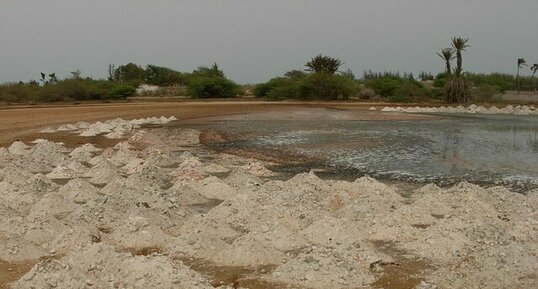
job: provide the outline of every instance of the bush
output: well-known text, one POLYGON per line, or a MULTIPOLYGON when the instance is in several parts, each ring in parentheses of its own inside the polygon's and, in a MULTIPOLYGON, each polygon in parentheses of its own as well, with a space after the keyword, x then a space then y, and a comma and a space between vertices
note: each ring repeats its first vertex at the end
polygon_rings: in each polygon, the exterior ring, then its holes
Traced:
MULTIPOLYGON (((269 81, 265 83, 257 84, 254 89, 254 95, 258 97, 264 97, 269 95, 271 91, 275 89, 275 88, 289 86, 297 85, 297 83, 290 78, 280 77, 276 77, 278 78, 274 78, 269 81)), ((288 96, 290 97, 294 97, 297 95, 292 95, 294 96, 288 96)))
POLYGON ((136 89, 134 87, 125 85, 120 85, 113 88, 110 93, 112 97, 117 99, 120 98, 126 99, 126 98, 135 94, 136 93, 136 89))
POLYGON ((286 77, 279 77, 271 79, 269 82, 256 85, 254 92, 256 96, 261 97, 266 96, 271 99, 276 100, 287 98, 310 99, 324 99, 328 100, 341 98, 346 99, 359 91, 358 83, 348 77, 341 75, 336 75, 328 73, 313 73, 307 74, 296 71, 291 71, 286 73, 286 77))
POLYGON ((382 77, 380 78, 376 78, 366 81, 366 87, 373 89, 375 93, 384 97, 394 96, 395 91, 399 86, 403 84, 403 79, 395 77, 382 77))
POLYGON ((145 70, 145 79, 146 83, 160 86, 183 85, 187 83, 187 77, 180 72, 173 70, 169 68, 152 65, 148 65, 145 70))
POLYGON ((214 77, 198 76, 192 78, 187 86, 188 92, 190 96, 203 98, 216 97, 232 97, 237 95, 240 91, 240 86, 234 82, 223 77, 218 76, 214 77))
POLYGON ((483 84, 479 86, 474 88, 471 93, 472 93, 472 97, 475 101, 482 102, 488 102, 492 101, 495 95, 499 92, 499 88, 496 86, 488 84, 483 84))
POLYGON ((405 82, 400 85, 395 91, 393 96, 391 97, 397 97, 408 98, 411 100, 424 99, 430 96, 430 92, 419 83, 407 82, 405 82))
POLYGON ((288 98, 296 98, 299 94, 299 90, 298 83, 291 82, 284 85, 274 87, 267 93, 267 97, 271 100, 282 100, 288 98))
POLYGON ((393 96, 389 96, 387 99, 388 102, 397 102, 402 103, 409 102, 413 102, 414 99, 409 96, 405 95, 395 95, 393 96))
POLYGON ((352 95, 358 92, 359 88, 357 82, 345 76, 326 73, 312 73, 305 78, 301 83, 299 87, 299 96, 304 99, 318 99, 335 100, 339 98, 347 99, 352 95))

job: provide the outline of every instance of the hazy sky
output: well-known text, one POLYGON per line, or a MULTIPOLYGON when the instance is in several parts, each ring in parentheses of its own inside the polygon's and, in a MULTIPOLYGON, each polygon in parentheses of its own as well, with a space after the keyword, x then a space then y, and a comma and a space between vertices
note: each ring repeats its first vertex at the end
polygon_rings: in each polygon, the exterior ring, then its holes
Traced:
POLYGON ((294 69, 303 69, 306 61, 316 54, 321 53, 340 58, 358 77, 366 69, 419 72, 423 70, 435 73, 443 70, 443 63, 434 53, 449 45, 450 36, 470 37, 472 46, 465 55, 464 65, 466 70, 476 72, 500 72, 515 73, 517 57, 523 57, 530 63, 538 63, 538 0, 272 0, 0 0, 0 82, 37 79, 40 72, 55 72, 62 77, 77 69, 82 71, 83 76, 106 77, 108 63, 123 64, 130 62, 167 66, 182 71, 191 71, 198 66, 217 62, 229 77, 241 83, 260 82, 294 69))

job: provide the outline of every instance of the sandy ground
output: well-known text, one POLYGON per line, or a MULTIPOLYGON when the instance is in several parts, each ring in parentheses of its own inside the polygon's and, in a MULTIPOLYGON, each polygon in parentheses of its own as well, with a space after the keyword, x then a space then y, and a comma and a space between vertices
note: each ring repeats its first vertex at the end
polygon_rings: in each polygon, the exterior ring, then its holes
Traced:
MULTIPOLYGON (((322 180, 313 172, 284 178, 267 168, 269 163, 245 157, 209 151, 201 143, 202 133, 192 129, 155 127, 134 129, 122 138, 101 142, 101 148, 75 140, 76 135, 48 134, 50 139, 69 139, 70 146, 42 140, 36 144, 16 142, 0 149, 0 288, 182 288, 186 289, 235 288, 265 289, 292 288, 308 289, 347 288, 428 289, 441 288, 537 288, 538 281, 538 191, 518 194, 501 187, 483 188, 465 182, 444 190, 431 184, 417 189, 396 187, 366 177, 351 181, 322 180)), ((1 111, 3 120, 15 127, 2 127, 10 136, 2 136, 5 143, 15 138, 32 138, 41 127, 59 123, 122 117, 173 115, 183 120, 229 114, 229 119, 240 117, 267 119, 279 117, 279 111, 292 110, 295 117, 333 117, 331 113, 317 107, 297 110, 292 104, 150 104, 95 106, 71 108, 39 108, 1 111), (44 115, 41 120, 32 120, 34 115, 44 115)), ((348 119, 377 119, 418 117, 366 112, 364 107, 330 105, 331 109, 346 109, 336 115, 348 119)))

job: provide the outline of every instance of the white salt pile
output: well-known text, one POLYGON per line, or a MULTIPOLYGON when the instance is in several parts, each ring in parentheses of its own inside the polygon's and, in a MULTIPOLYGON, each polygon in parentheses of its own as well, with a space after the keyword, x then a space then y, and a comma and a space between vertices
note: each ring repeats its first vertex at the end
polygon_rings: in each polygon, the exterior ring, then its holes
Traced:
POLYGON ((178 119, 174 116, 168 117, 161 116, 160 118, 154 117, 144 118, 129 120, 124 120, 120 118, 109 120, 102 122, 99 121, 94 123, 80 122, 73 124, 65 124, 55 128, 48 127, 40 131, 43 133, 66 132, 73 132, 86 137, 90 136, 103 135, 108 138, 113 139, 119 139, 124 138, 127 134, 140 127, 146 125, 160 125, 165 124, 178 119))
POLYGON ((0 151, 0 259, 2 263, 35 262, 35 266, 12 284, 12 288, 180 288, 188 289, 239 288, 231 278, 214 279, 198 266, 191 266, 193 261, 221 270, 223 276, 231 276, 243 267, 251 270, 248 276, 238 276, 239 281, 247 279, 268 282, 271 288, 377 288, 376 280, 390 270, 412 260, 426 264, 425 268, 413 267, 402 273, 407 281, 416 279, 417 288, 536 288, 538 264, 538 190, 518 195, 502 187, 484 188, 464 182, 450 188, 427 185, 410 194, 366 176, 353 181, 324 180, 311 173, 299 174, 288 180, 275 180, 266 163, 237 157, 210 153, 194 146, 184 153, 177 153, 178 146, 196 141, 197 134, 192 132, 169 135, 158 129, 148 129, 135 138, 145 143, 144 150, 138 150, 129 142, 100 151, 88 143, 71 151, 59 144, 43 141, 31 146, 18 142, 0 151), (52 168, 47 176, 32 172, 34 162, 52 168), (378 245, 387 242, 401 253, 391 253, 378 245), (194 137, 183 143, 175 139, 178 135, 194 137), (49 178, 63 178, 70 181, 55 183, 49 178), (91 168, 81 163, 90 157, 91 168), (62 156, 59 161, 44 155, 62 156))
POLYGON ((538 115, 538 109, 534 106, 520 105, 516 106, 508 105, 500 109, 495 106, 492 106, 488 108, 481 106, 477 106, 473 104, 466 107, 460 105, 456 107, 447 106, 435 107, 386 107, 381 110, 383 112, 395 112, 418 113, 448 113, 471 114, 501 114, 524 115, 538 115))

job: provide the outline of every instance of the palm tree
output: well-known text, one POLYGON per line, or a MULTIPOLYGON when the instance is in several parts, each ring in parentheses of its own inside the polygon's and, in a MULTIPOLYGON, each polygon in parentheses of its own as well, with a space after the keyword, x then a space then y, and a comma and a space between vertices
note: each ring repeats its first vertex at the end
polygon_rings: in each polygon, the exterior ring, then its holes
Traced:
POLYGON ((337 72, 340 67, 344 64, 340 59, 334 58, 328 56, 324 56, 320 55, 313 57, 310 61, 306 63, 307 71, 318 73, 326 73, 333 74, 337 72))
POLYGON ((470 47, 468 44, 469 39, 460 37, 453 37, 451 42, 452 46, 452 53, 456 52, 457 65, 451 78, 447 82, 444 89, 444 92, 447 102, 465 102, 469 101, 470 95, 470 85, 468 81, 462 77, 463 71, 463 60, 462 53, 466 48, 470 47))
POLYGON ((538 63, 534 63, 530 68, 531 72, 532 70, 532 75, 534 83, 535 96, 536 95, 538 95, 538 91, 537 86, 535 75, 538 71, 538 63))
POLYGON ((520 71, 523 66, 527 66, 526 62, 524 58, 519 58, 517 61, 517 67, 518 65, 517 72, 517 77, 516 75, 517 81, 517 93, 519 96, 520 92, 520 71))
POLYGON ((452 71, 451 68, 451 62, 454 58, 454 50, 451 48, 444 48, 446 49, 442 49, 440 53, 438 51, 437 54, 439 56, 445 61, 446 69, 447 76, 451 76, 452 71))
POLYGON ((452 40, 452 47, 455 51, 456 53, 457 65, 455 72, 457 78, 458 77, 462 75, 463 69, 462 63, 463 59, 462 57, 462 53, 466 48, 471 47, 467 44, 469 40, 468 38, 457 37, 453 37, 452 40))

